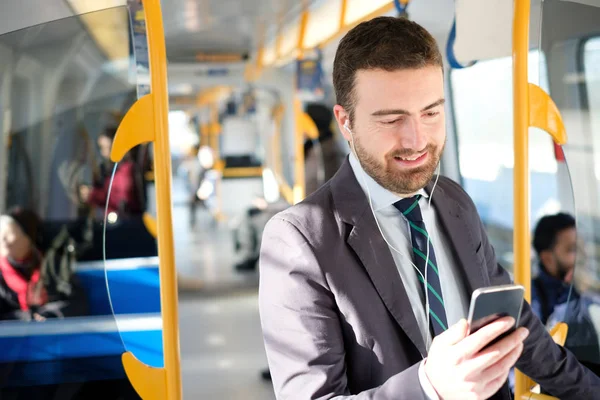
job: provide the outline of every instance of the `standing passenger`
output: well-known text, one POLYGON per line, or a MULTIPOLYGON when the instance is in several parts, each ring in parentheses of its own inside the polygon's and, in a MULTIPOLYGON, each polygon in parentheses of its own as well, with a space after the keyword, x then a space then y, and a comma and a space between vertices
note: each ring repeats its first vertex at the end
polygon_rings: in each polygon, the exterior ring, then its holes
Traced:
POLYGON ((508 274, 498 263, 474 204, 460 186, 449 179, 435 175, 445 143, 444 80, 442 57, 433 36, 418 24, 403 18, 381 17, 359 24, 341 40, 335 57, 333 79, 338 104, 334 108, 336 121, 353 150, 334 178, 307 199, 274 217, 265 228, 261 251, 259 303, 265 345, 275 391, 278 399, 489 399, 511 399, 506 377, 514 364, 553 395, 564 399, 594 399, 600 390, 600 379, 578 363, 575 357, 556 344, 525 301, 519 329, 486 349, 486 345, 515 323, 504 317, 469 335, 465 319, 471 295, 476 288, 511 283, 508 274))

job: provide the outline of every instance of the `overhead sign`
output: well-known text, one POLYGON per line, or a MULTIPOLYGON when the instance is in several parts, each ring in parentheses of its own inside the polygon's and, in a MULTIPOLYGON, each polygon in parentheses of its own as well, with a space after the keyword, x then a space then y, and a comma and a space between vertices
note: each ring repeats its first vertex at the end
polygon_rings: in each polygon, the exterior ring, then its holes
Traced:
POLYGON ((321 63, 321 57, 320 57, 313 59, 305 59, 297 61, 297 89, 299 97, 303 100, 310 101, 314 101, 322 99, 324 96, 324 83, 323 85, 324 75, 321 63))

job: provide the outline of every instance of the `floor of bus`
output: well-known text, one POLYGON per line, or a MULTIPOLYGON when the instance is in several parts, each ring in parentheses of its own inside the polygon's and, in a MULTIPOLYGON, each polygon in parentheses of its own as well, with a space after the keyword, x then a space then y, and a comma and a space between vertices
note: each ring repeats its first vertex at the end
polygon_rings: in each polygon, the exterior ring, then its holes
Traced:
POLYGON ((196 229, 191 230, 189 226, 189 214, 183 200, 181 189, 174 180, 173 213, 178 273, 183 280, 179 299, 182 379, 184 399, 199 399, 210 398, 256 400, 270 400, 275 398, 271 384, 262 380, 259 372, 267 366, 262 338, 257 301, 258 277, 256 273, 239 273, 234 270, 235 259, 232 235, 227 223, 213 224, 212 216, 199 210, 196 229), (195 286, 198 281, 202 284, 198 290, 195 286))

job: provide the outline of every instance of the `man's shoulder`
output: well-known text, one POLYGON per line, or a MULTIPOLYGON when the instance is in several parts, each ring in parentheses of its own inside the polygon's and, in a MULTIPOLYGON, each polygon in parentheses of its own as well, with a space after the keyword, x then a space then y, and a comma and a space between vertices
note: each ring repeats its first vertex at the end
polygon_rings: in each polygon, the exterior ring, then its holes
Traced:
POLYGON ((290 224, 303 233, 313 229, 321 225, 321 227, 334 221, 336 213, 330 181, 322 186, 316 191, 307 197, 302 201, 276 214, 271 220, 275 220, 284 221, 290 224))
POLYGON ((453 200, 460 206, 467 211, 472 212, 476 212, 476 208, 474 202, 461 185, 455 181, 448 177, 440 175, 437 185, 443 191, 445 198, 453 200))
POLYGON ((448 177, 440 174, 437 185, 445 191, 447 195, 457 199, 463 196, 468 196, 465 191, 459 183, 448 177))

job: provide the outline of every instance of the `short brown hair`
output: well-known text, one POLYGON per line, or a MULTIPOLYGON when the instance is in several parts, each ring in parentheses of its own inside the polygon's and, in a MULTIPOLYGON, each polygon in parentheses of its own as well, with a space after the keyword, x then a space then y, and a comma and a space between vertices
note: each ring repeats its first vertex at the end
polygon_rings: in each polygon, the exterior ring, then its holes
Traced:
POLYGON ((404 69, 416 69, 428 66, 439 66, 443 69, 443 60, 435 40, 431 34, 420 25, 403 17, 378 17, 360 24, 348 32, 340 42, 335 57, 333 71, 333 82, 338 104, 348 111, 352 120, 354 115, 355 97, 354 91, 356 72, 362 70, 382 69, 386 71, 394 71, 404 69))

